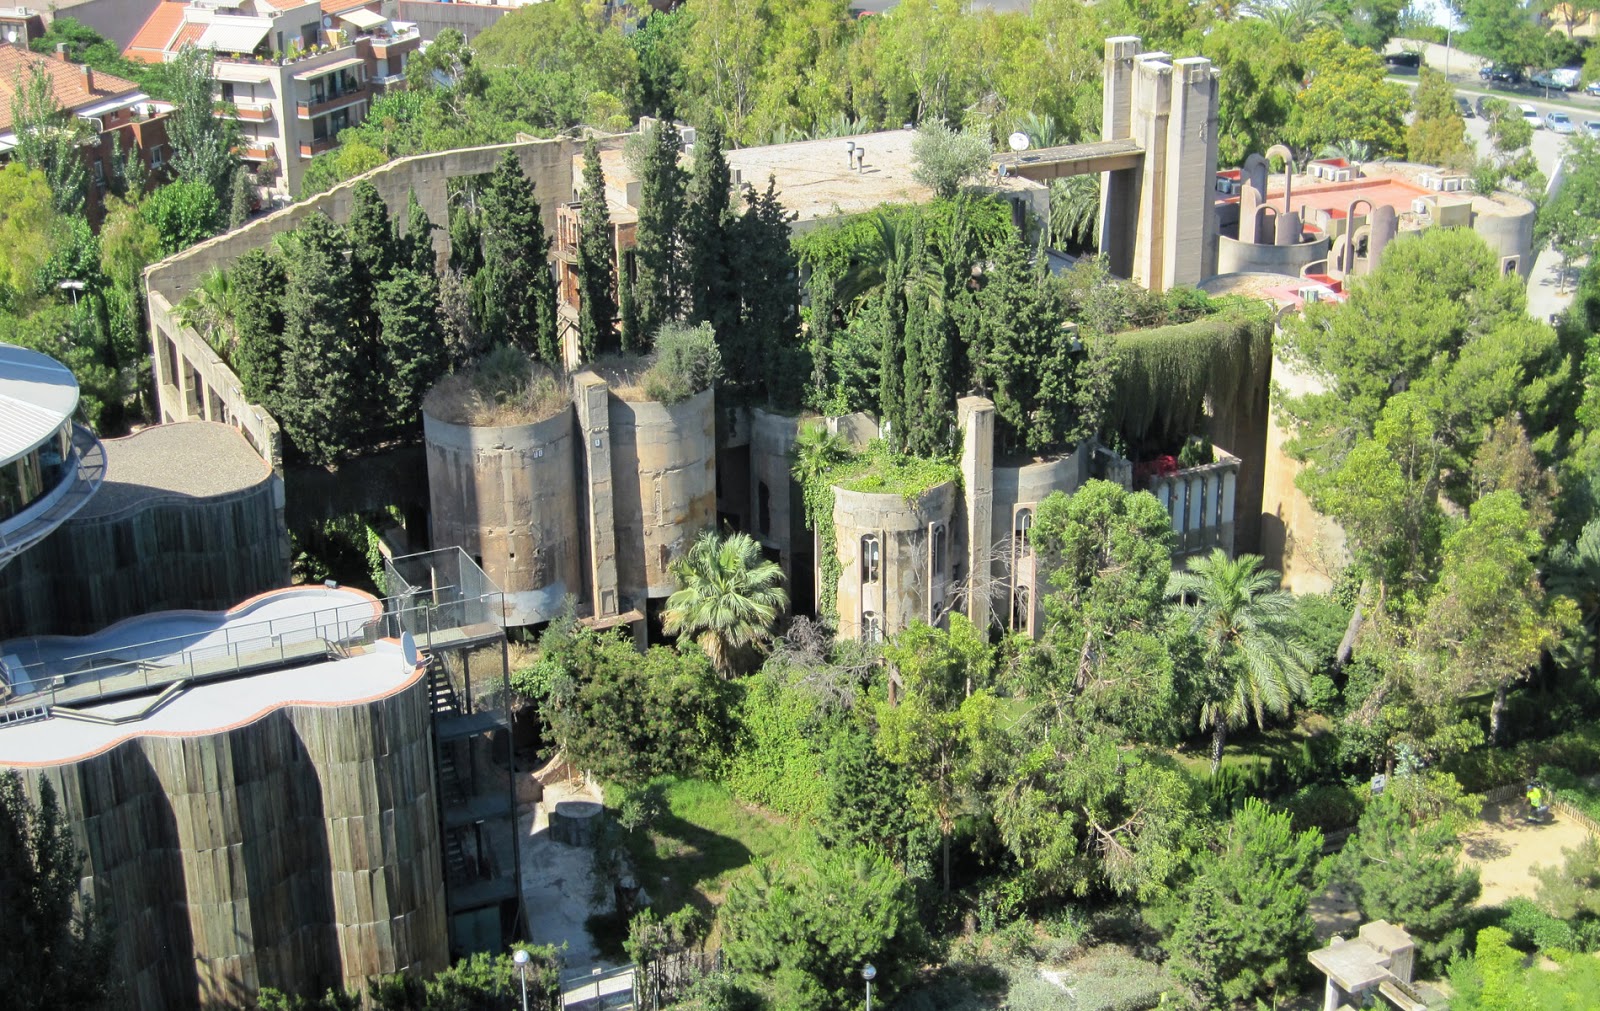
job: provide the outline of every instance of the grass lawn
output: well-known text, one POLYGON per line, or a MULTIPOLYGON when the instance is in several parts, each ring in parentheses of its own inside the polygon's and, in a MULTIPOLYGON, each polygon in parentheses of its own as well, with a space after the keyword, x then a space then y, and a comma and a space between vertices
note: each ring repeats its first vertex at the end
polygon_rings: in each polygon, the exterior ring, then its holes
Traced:
MULTIPOLYGON (((1314 735, 1315 727, 1305 720, 1293 727, 1277 727, 1264 732, 1250 732, 1238 731, 1228 736, 1223 752, 1222 767, 1267 765, 1275 758, 1287 761, 1297 754, 1300 746, 1314 735)), ((1174 756, 1182 768, 1198 781, 1205 782, 1211 778, 1209 735, 1202 739, 1198 738, 1191 745, 1175 752, 1174 756)))
MULTIPOLYGON (((665 777, 655 782, 664 792, 665 808, 648 828, 622 834, 633 872, 650 897, 654 912, 663 917, 691 904, 712 920, 715 906, 723 900, 732 881, 742 870, 758 859, 779 858, 795 849, 800 831, 781 817, 736 799, 725 786, 713 782, 665 777)), ((621 940, 626 937, 626 924, 605 922, 610 918, 597 917, 588 924, 598 946, 620 953, 621 940)))

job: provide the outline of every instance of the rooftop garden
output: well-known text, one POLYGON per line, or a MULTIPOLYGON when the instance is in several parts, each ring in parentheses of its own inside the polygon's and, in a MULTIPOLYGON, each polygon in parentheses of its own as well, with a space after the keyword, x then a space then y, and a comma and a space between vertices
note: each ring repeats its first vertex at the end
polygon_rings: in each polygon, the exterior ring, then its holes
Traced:
POLYGON ((503 346, 489 352, 472 364, 441 379, 426 396, 423 407, 427 413, 449 423, 485 427, 501 427, 532 424, 554 416, 569 403, 566 389, 548 369, 534 362, 518 348, 503 346))

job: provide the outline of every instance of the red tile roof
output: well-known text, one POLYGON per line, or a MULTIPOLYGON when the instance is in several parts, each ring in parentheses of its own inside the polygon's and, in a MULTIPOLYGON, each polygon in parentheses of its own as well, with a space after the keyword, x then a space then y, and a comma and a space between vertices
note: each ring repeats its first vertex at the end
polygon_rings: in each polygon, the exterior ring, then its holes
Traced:
POLYGON ((382 13, 377 9, 380 5, 372 0, 321 0, 320 7, 324 14, 335 15, 349 11, 359 7, 371 9, 376 13, 382 13))
POLYGON ((187 3, 166 1, 159 4, 125 49, 123 54, 130 59, 150 63, 164 63, 171 42, 183 26, 187 3))
POLYGON ((13 100, 18 85, 29 82, 35 67, 43 67, 50 79, 56 101, 63 110, 75 110, 122 95, 130 95, 140 90, 137 84, 104 72, 94 71, 92 90, 84 66, 6 45, 0 45, 0 130, 10 131, 13 120, 13 100))

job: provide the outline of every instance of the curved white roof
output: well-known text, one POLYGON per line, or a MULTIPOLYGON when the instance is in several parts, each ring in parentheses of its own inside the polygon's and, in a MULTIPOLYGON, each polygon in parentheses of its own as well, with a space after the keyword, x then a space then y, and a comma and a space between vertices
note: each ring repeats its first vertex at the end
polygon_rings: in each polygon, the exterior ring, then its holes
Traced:
POLYGON ((79 399, 78 385, 70 370, 46 355, 9 344, 0 344, 0 466, 22 456, 42 443, 75 413, 79 399))

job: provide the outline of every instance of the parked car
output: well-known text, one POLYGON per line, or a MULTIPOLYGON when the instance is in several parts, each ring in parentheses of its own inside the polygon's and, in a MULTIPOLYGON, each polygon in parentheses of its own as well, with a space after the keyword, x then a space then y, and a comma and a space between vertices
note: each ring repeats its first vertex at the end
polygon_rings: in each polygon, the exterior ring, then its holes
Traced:
POLYGON ((1466 98, 1461 96, 1457 96, 1456 101, 1461 116, 1465 119, 1475 118, 1476 115, 1472 103, 1466 98))
POLYGON ((1526 103, 1518 103, 1517 107, 1523 119, 1535 130, 1543 129, 1545 124, 1534 107, 1526 103))
POLYGON ((1565 112, 1553 111, 1545 116, 1545 123, 1551 131, 1560 134, 1573 134, 1576 130, 1575 125, 1565 112))
POLYGON ((1490 64, 1480 69, 1479 76, 1484 82, 1506 84, 1517 84, 1523 82, 1523 74, 1520 69, 1490 64))
POLYGON ((1600 120, 1589 120, 1583 122, 1583 129, 1590 138, 1596 140, 1600 140, 1600 120))
POLYGON ((1590 83, 1585 89, 1588 94, 1592 96, 1600 97, 1600 80, 1597 80, 1590 83))

